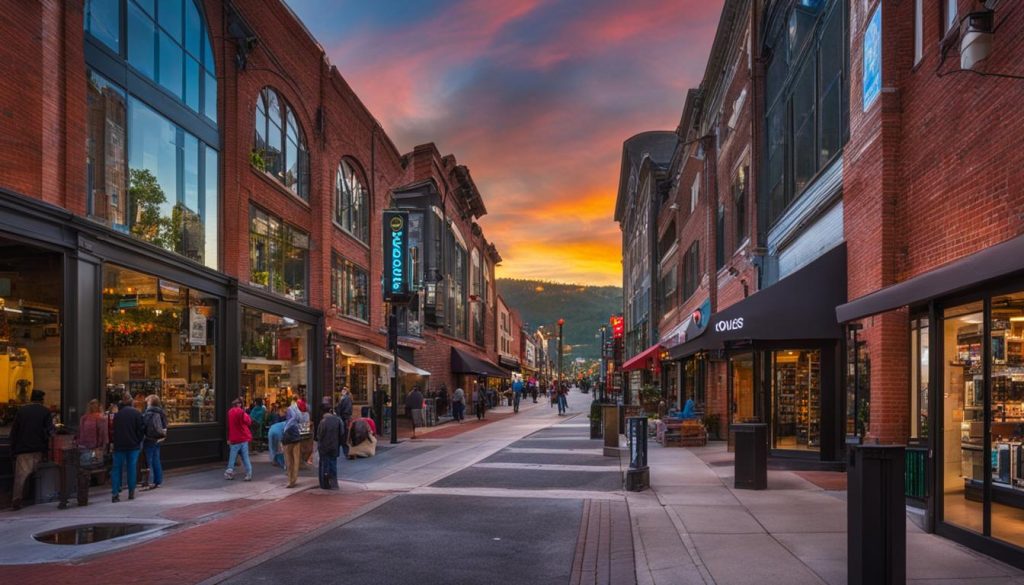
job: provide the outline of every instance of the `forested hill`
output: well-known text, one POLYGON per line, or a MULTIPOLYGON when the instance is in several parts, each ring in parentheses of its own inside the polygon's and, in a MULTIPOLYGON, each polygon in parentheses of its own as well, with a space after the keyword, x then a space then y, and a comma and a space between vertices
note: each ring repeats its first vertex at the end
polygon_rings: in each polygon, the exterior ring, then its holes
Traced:
POLYGON ((533 332, 542 324, 549 330, 554 328, 559 317, 565 319, 564 333, 565 343, 572 347, 571 357, 599 358, 599 338, 595 338, 601 326, 608 324, 609 317, 622 312, 622 288, 610 286, 587 286, 553 283, 535 280, 497 279, 498 290, 508 304, 520 312, 523 321, 533 332))

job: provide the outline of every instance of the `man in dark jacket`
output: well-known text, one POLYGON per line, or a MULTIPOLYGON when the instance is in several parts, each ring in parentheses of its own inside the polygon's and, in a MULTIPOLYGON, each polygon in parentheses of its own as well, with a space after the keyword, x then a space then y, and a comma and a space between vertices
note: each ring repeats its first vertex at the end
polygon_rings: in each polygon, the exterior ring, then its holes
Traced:
POLYGON ((422 411, 424 399, 423 395, 418 386, 415 386, 406 399, 406 407, 412 420, 413 428, 412 438, 416 439, 416 428, 423 425, 422 418, 422 411))
POLYGON ((341 392, 341 397, 335 410, 343 425, 343 439, 341 445, 343 453, 347 458, 349 447, 347 437, 347 433, 353 414, 353 402, 348 387, 342 387, 341 392))
POLYGON ((43 404, 45 392, 33 389, 30 403, 19 408, 12 425, 10 435, 12 456, 15 460, 15 471, 12 489, 12 508, 17 511, 21 506, 24 485, 29 475, 34 473, 49 447, 49 440, 55 431, 51 413, 43 404))
POLYGON ((345 442, 344 427, 340 418, 331 411, 331 398, 325 397, 323 401, 323 408, 324 414, 317 431, 318 450, 320 463, 319 468, 319 481, 321 489, 338 489, 337 472, 337 459, 339 455, 339 446, 345 442))
POLYGON ((128 499, 133 501, 137 480, 137 467, 141 446, 146 435, 143 415, 133 406, 130 395, 126 395, 114 417, 113 426, 113 466, 111 474, 112 484, 112 502, 119 502, 119 493, 121 489, 122 474, 123 470, 127 470, 129 494, 128 499))

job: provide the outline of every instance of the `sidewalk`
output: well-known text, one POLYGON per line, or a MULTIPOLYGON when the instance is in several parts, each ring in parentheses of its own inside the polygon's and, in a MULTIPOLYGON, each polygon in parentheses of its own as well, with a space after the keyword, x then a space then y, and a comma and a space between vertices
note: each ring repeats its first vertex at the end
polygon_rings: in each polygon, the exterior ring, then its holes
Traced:
MULTIPOLYGON (((815 473, 805 480, 806 472, 769 470, 767 491, 733 490, 733 458, 721 442, 698 448, 665 448, 652 442, 649 453, 652 490, 626 495, 633 526, 638 584, 735 584, 817 584, 842 585, 846 583, 846 491, 821 488, 844 486, 838 473, 815 473)), ((1024 573, 953 542, 923 531, 907 520, 908 583, 954 583, 967 585, 1024 584, 1024 573)))

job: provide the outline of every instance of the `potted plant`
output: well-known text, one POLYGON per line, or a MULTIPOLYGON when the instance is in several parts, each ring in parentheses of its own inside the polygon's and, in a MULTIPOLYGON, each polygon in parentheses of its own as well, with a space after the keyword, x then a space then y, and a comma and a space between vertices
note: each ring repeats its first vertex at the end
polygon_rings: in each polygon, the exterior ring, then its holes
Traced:
POLYGON ((253 149, 250 153, 250 163, 255 167, 261 171, 266 173, 266 163, 263 154, 262 150, 257 149, 253 149))
POLYGON ((603 435, 602 430, 602 404, 596 399, 592 401, 588 418, 590 419, 590 439, 601 439, 603 435))

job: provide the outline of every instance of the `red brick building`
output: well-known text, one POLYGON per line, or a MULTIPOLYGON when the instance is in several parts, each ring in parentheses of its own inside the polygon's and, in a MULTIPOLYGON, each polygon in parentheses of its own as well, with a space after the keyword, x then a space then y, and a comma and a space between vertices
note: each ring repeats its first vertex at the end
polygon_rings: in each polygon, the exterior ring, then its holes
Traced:
MULTIPOLYGON (((358 405, 368 405, 376 390, 389 390, 392 358, 387 350, 380 247, 382 212, 422 185, 436 198, 427 215, 448 228, 421 233, 416 301, 401 308, 403 328, 400 385, 454 386, 453 350, 494 363, 494 266, 502 260, 475 221, 487 212, 466 167, 426 144, 403 157, 300 20, 279 0, 234 3, 211 0, 158 3, 84 1, 12 4, 2 15, 0 110, 0 348, 0 451, 5 453, 12 415, 34 390, 45 391, 45 404, 73 429, 92 398, 106 405, 129 393, 135 400, 152 393, 162 396, 172 427, 162 458, 170 465, 222 459, 226 407, 235 396, 276 406, 301 398, 317 409, 321 399, 349 386, 358 405)), ((0 483, 11 476, 6 455, 0 453, 0 483)))
POLYGON ((702 85, 687 94, 668 205, 659 211, 656 224, 662 261, 693 275, 681 294, 669 279, 662 291, 671 297, 661 317, 666 396, 675 391, 726 421, 754 420, 766 423, 772 457, 839 464, 847 441, 907 444, 907 497, 924 511, 925 527, 1016 564, 1024 564, 1020 514, 1024 491, 1024 410, 1024 264, 1024 192, 1021 188, 1021 63, 1024 16, 1011 4, 949 0, 902 2, 775 2, 726 0, 702 85), (694 330, 689 322, 703 302, 709 308, 705 327, 694 330), (696 244, 692 267, 675 257, 696 244), (687 379, 688 363, 705 378, 687 379), (685 204, 689 193, 699 206, 685 204))

